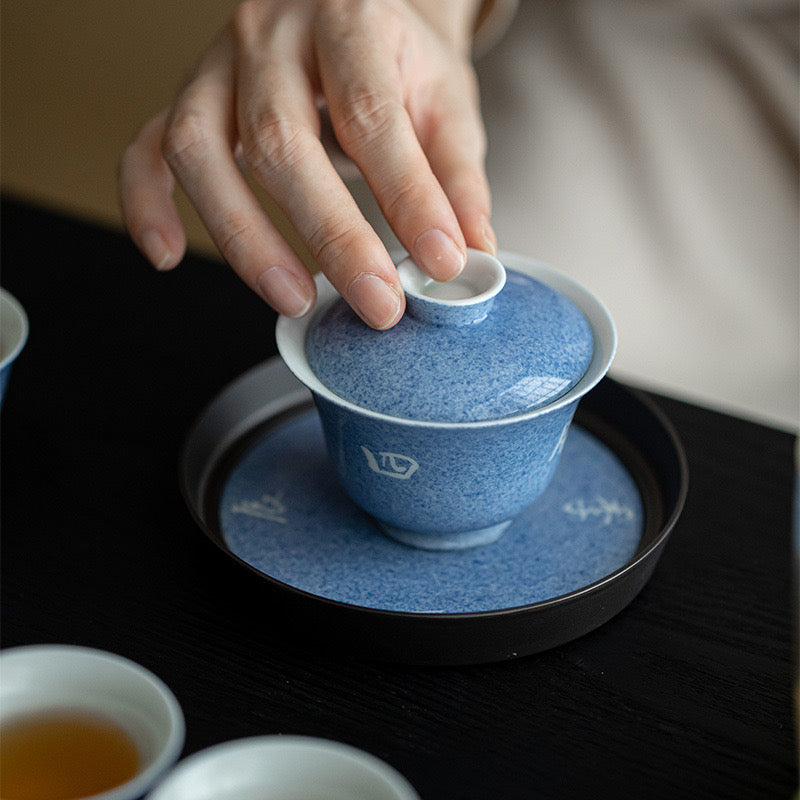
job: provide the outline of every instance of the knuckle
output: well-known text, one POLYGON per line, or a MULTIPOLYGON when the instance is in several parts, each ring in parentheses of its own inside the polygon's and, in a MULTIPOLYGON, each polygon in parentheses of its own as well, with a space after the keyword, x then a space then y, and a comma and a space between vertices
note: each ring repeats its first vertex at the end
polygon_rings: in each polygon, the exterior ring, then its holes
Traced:
POLYGON ((243 143, 243 155, 248 166, 256 175, 265 177, 275 172, 292 167, 302 161, 309 151, 312 141, 310 133, 304 126, 284 117, 262 114, 243 143))
POLYGON ((189 111, 184 111, 175 115, 166 128, 162 142, 162 154, 166 162, 177 171, 201 161, 209 149, 210 144, 208 131, 200 114, 189 111))
POLYGON ((343 227, 339 220, 327 218, 322 218, 318 223, 307 238, 307 245, 311 253, 318 263, 333 266, 342 262, 349 246, 355 241, 356 231, 348 227, 343 227))
POLYGON ((372 139, 386 136, 401 117, 403 112, 402 105, 394 99, 374 90, 364 89, 353 91, 344 104, 345 110, 333 121, 337 136, 345 148, 359 148, 372 139))
POLYGON ((244 214, 233 211, 225 214, 220 222, 219 233, 217 237, 217 246, 224 257, 230 262, 236 262, 240 253, 247 247, 247 243, 251 240, 253 227, 250 219, 244 214))
POLYGON ((427 199, 425 192, 421 193, 417 185, 412 181, 408 181, 399 185, 394 191, 385 201, 385 205, 384 212, 388 219, 401 219, 407 216, 409 211, 414 211, 425 207, 427 199))

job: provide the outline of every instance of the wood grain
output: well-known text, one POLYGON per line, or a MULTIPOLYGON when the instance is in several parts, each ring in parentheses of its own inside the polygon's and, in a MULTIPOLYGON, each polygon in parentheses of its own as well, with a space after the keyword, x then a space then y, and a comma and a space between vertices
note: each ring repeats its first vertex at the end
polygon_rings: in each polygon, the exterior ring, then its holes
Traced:
POLYGON ((177 490, 177 458, 182 438, 206 401, 242 371, 274 354, 274 315, 219 264, 194 257, 170 275, 151 272, 121 235, 5 199, 2 248, 3 284, 21 300, 31 317, 31 340, 15 366, 2 413, 2 645, 60 641, 100 647, 131 657, 158 673, 175 691, 187 714, 187 753, 227 739, 266 733, 301 733, 339 739, 375 753, 403 772, 426 800, 602 796, 664 798, 786 798, 798 787, 792 688, 794 665, 790 530, 793 436, 665 397, 658 400, 683 439, 691 470, 689 498, 681 518, 648 585, 628 608, 600 629, 556 650, 520 660, 472 667, 416 668, 346 658, 318 648, 312 630, 300 642, 290 637, 261 590, 199 534, 177 490))

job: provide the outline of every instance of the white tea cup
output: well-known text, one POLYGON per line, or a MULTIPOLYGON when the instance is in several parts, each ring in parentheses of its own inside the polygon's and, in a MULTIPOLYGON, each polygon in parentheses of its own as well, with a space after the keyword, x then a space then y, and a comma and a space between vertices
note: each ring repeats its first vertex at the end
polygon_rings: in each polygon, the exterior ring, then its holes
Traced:
POLYGON ((377 757, 343 743, 312 737, 289 735, 266 735, 225 742, 194 754, 178 764, 148 796, 147 800, 419 800, 418 794, 401 774, 377 757))
POLYGON ((0 652, 0 724, 9 731, 28 722, 41 725, 47 719, 79 719, 103 721, 119 731, 135 746, 138 766, 133 777, 104 791, 90 794, 92 800, 131 800, 142 797, 177 760, 183 747, 185 732, 184 716, 177 700, 170 690, 157 676, 129 659, 102 650, 68 645, 34 645, 7 649, 0 652))
POLYGON ((29 323, 25 310, 16 298, 4 289, 0 289, 0 404, 1 404, 8 384, 13 363, 23 349, 27 340, 29 328, 29 323))

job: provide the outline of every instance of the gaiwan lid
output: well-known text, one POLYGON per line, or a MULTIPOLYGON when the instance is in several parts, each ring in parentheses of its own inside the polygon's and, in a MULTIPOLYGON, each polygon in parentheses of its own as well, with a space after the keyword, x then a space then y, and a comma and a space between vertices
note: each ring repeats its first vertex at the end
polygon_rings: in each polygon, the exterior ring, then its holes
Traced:
POLYGON ((407 300, 407 312, 393 328, 380 332, 367 327, 341 298, 311 320, 305 339, 306 359, 318 379, 333 393, 363 408, 396 417, 437 422, 471 422, 498 419, 521 414, 552 403, 572 388, 585 374, 593 357, 594 343, 592 329, 580 309, 562 293, 527 274, 505 269, 495 257, 470 249, 463 273, 453 280, 442 284, 427 277, 408 257, 397 265, 407 300))

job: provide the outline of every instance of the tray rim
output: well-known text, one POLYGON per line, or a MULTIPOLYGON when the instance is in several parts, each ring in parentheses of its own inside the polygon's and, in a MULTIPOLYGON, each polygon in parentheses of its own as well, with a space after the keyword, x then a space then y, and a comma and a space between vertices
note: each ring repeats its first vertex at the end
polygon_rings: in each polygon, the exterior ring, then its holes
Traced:
MULTIPOLYGON (((627 386, 607 376, 580 404, 591 404, 591 398, 604 390, 627 396, 653 418, 671 451, 667 457, 673 462, 677 477, 671 503, 664 502, 661 519, 647 542, 648 508, 640 475, 632 474, 642 496, 645 513, 641 542, 631 559, 607 575, 588 584, 561 595, 522 605, 476 611, 454 612, 407 611, 358 605, 316 594, 284 582, 258 569, 230 550, 220 535, 208 521, 208 499, 214 476, 234 449, 247 446, 246 440, 287 414, 296 414, 313 405, 311 393, 293 375, 276 355, 253 367, 229 383, 209 401, 190 427, 182 444, 178 463, 180 492, 192 516, 209 541, 237 567, 242 568, 288 602, 300 603, 304 611, 312 614, 339 614, 341 618, 362 623, 368 628, 382 622, 431 627, 433 631, 458 626, 471 626, 497 620, 508 622, 540 618, 591 600, 593 596, 614 591, 625 596, 609 610, 605 608, 598 621, 552 644, 489 658, 404 658, 400 660, 416 663, 474 663, 532 654, 580 637, 603 624, 624 609, 646 584, 683 509, 688 491, 688 464, 682 444, 672 424, 654 400, 641 390, 627 386), (213 418, 221 412, 232 413, 226 404, 234 407, 236 423, 221 434, 218 441, 209 441, 207 427, 222 427, 213 418), (206 462, 200 469, 191 463, 200 444, 210 451, 206 462), (278 388, 269 391, 267 400, 257 401, 257 387, 265 382, 278 383, 278 388), (632 583, 635 587, 624 592, 620 585, 632 583), (194 476, 195 486, 191 486, 190 473, 194 476)), ((670 491, 658 482, 651 460, 633 448, 655 478, 661 498, 670 491)), ((630 466, 624 457, 605 440, 599 437, 620 459, 630 472, 630 466)), ((576 416, 580 425, 580 405, 576 416)), ((623 431, 620 438, 629 440, 623 431)))

